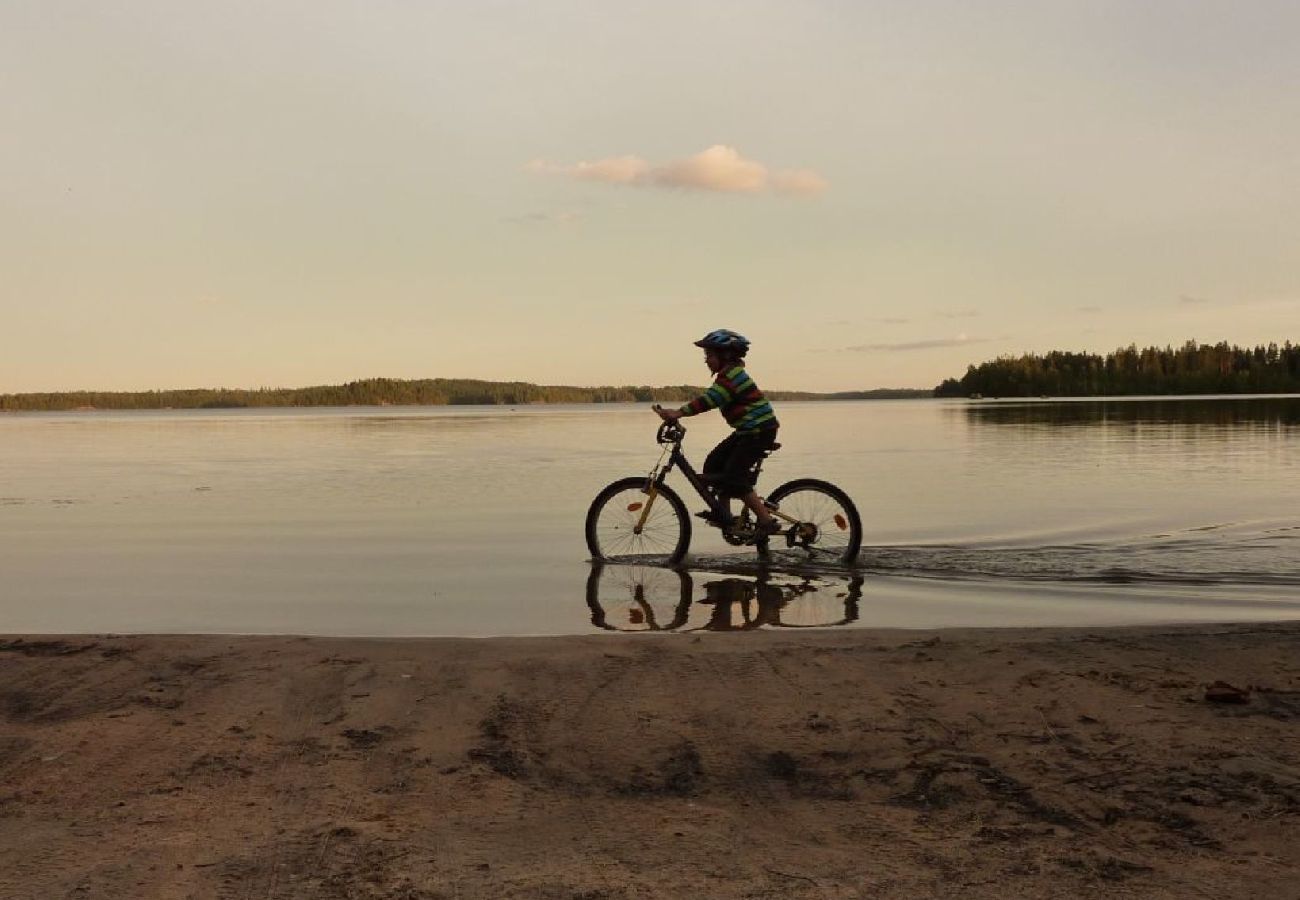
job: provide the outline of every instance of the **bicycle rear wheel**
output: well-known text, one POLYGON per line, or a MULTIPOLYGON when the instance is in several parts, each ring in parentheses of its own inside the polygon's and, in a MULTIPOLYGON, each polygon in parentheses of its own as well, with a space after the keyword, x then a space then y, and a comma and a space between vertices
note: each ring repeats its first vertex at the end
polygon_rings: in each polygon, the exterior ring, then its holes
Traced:
POLYGON ((643 476, 620 479, 605 487, 594 499, 588 511, 585 526, 586 541, 593 558, 599 560, 626 560, 658 556, 668 563, 679 562, 687 552, 691 535, 691 523, 684 503, 672 489, 662 484, 657 487, 653 500, 647 492, 647 479, 643 476))
POLYGON ((856 559, 862 541, 862 524, 857 508, 847 494, 831 483, 815 479, 798 479, 781 485, 767 496, 767 503, 779 509, 780 513, 796 520, 798 524, 792 525, 781 519, 782 524, 789 532, 788 545, 793 548, 802 548, 811 556, 821 556, 850 564, 856 559))

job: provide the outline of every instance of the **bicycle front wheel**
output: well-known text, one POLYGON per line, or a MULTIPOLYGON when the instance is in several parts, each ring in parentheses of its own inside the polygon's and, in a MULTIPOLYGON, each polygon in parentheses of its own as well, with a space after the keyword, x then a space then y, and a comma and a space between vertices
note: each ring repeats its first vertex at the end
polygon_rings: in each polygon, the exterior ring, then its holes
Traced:
POLYGON ((767 502, 778 509, 782 516, 795 520, 794 525, 781 518, 781 523, 789 533, 789 546, 806 550, 810 556, 820 556, 851 564, 858 555, 862 538, 862 524, 857 508, 847 494, 831 483, 815 479, 799 479, 782 485, 768 495, 767 502))
POLYGON ((684 503, 672 489, 662 484, 650 495, 646 477, 630 477, 613 482, 602 490, 593 501, 587 513, 585 531, 588 547, 595 560, 626 560, 657 557, 668 563, 676 563, 686 555, 691 535, 690 519, 684 503))

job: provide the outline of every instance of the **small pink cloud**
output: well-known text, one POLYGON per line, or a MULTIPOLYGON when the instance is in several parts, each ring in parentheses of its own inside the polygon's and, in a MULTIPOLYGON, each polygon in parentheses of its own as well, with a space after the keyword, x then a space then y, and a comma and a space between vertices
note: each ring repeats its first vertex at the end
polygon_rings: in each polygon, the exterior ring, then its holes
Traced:
POLYGON ((784 194, 801 195, 816 195, 824 192, 828 186, 828 182, 821 176, 815 172, 808 170, 794 170, 775 173, 772 177, 772 186, 774 191, 784 194))
POLYGON ((823 193, 829 184, 821 175, 809 170, 791 170, 772 173, 763 163, 745 158, 734 147, 715 145, 692 156, 656 166, 637 156, 627 155, 565 165, 536 160, 527 164, 524 169, 531 172, 613 184, 748 194, 774 193, 807 196, 823 193))
POLYGON ((762 164, 744 158, 733 148, 721 145, 716 145, 686 159, 670 162, 651 171, 650 176, 655 184, 670 187, 742 193, 759 193, 767 188, 768 172, 762 164))

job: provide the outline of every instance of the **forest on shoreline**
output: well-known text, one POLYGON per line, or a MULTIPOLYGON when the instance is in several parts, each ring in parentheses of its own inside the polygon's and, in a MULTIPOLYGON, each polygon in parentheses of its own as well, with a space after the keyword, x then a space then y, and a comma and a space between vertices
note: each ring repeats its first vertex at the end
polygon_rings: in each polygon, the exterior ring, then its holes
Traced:
POLYGON ((970 367, 962 378, 946 380, 933 391, 937 397, 1004 397, 1300 393, 1300 345, 1271 343, 1244 349, 1224 342, 1211 345, 1188 341, 1178 348, 1128 346, 1103 356, 1091 353, 1055 351, 1040 355, 1005 356, 970 367))
MULTIPOLYGON (((294 388, 226 389, 190 389, 125 392, 86 391, 0 394, 0 411, 37 411, 302 407, 446 405, 518 405, 572 403, 654 402, 681 403, 703 392, 703 386, 621 386, 585 387, 540 385, 523 382, 497 382, 468 379, 433 379, 411 380, 372 378, 342 384, 294 388)), ((932 396, 929 390, 881 389, 833 393, 767 391, 772 400, 825 400, 900 399, 932 396)))
MULTIPOLYGON (((1007 356, 969 366, 964 377, 947 379, 934 389, 879 389, 826 393, 787 391, 766 391, 773 401, 820 401, 938 397, 1063 397, 1100 396, 1300 393, 1300 345, 1289 341, 1245 348, 1222 342, 1213 345, 1187 341, 1180 347, 1124 347, 1106 355, 1065 351, 1007 356)), ((145 391, 82 391, 0 394, 0 411, 43 411, 377 406, 508 405, 644 402, 681 403, 703 392, 703 385, 585 387, 462 379, 403 379, 371 378, 341 384, 291 388, 230 389, 226 388, 169 389, 145 391)))

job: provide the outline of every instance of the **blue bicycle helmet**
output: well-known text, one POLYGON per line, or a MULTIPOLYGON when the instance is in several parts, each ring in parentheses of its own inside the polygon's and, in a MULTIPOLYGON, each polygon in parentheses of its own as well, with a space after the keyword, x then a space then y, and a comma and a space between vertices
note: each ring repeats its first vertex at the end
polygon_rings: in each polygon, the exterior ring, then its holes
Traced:
POLYGON ((742 335, 733 331, 725 329, 719 329, 710 332, 693 344, 702 348, 728 351, 738 356, 742 356, 746 354, 750 346, 749 340, 742 335))

